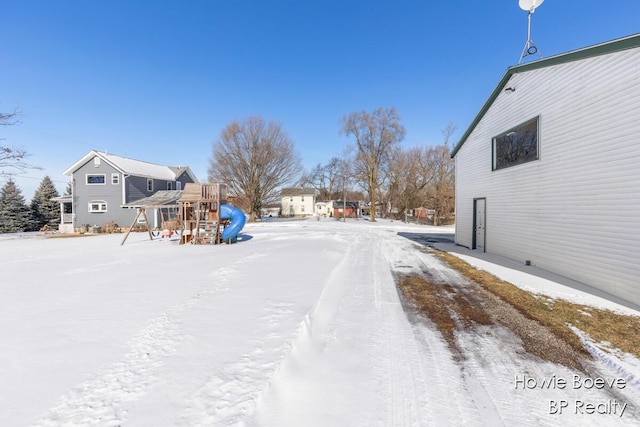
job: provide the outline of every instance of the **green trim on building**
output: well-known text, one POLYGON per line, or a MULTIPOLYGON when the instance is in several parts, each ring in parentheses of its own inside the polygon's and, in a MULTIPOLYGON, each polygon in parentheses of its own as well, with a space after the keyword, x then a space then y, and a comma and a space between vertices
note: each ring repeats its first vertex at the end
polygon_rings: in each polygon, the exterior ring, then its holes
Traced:
POLYGON ((452 151, 450 156, 453 158, 465 142, 501 92, 508 81, 515 74, 567 63, 594 57, 625 50, 640 47, 640 33, 633 35, 600 44, 576 50, 527 63, 509 67, 474 119, 452 151))

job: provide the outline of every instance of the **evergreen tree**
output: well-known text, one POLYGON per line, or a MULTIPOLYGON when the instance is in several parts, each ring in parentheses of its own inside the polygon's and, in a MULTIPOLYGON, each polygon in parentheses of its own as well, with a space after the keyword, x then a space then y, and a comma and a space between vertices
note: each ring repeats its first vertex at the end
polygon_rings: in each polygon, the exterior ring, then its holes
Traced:
POLYGON ((2 189, 0 195, 0 233, 16 232, 25 231, 31 228, 30 211, 29 207, 25 202, 20 190, 10 178, 2 189))
POLYGON ((31 202, 32 224, 33 229, 37 231, 46 226, 55 228, 60 221, 60 206, 58 202, 50 200, 54 197, 60 196, 51 180, 48 176, 45 176, 42 181, 31 202))
POLYGON ((69 181, 65 189, 64 197, 65 196, 71 196, 72 194, 72 185, 71 181, 69 181))

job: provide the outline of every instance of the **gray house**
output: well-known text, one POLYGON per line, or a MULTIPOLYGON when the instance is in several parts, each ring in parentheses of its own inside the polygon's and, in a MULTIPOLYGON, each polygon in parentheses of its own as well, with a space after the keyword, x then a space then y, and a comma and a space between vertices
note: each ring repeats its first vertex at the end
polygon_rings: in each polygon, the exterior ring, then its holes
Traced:
POLYGON ((72 195, 60 197, 62 215, 61 232, 74 232, 75 228, 85 226, 101 226, 112 221, 121 226, 129 226, 136 217, 136 210, 122 207, 123 205, 148 196, 162 190, 181 190, 186 183, 198 183, 197 179, 188 166, 171 167, 159 165, 96 151, 91 151, 66 170, 64 174, 71 177, 72 195))

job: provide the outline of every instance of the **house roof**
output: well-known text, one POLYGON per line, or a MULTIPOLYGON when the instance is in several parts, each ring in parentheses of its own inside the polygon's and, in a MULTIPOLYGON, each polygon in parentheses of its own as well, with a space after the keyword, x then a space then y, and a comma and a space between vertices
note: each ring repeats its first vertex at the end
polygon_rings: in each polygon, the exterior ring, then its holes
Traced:
POLYGON ((129 208, 144 208, 146 209, 151 208, 174 207, 179 205, 179 201, 182 195, 183 190, 161 190, 150 196, 122 205, 122 207, 129 208))
POLYGON ((346 207, 347 208, 356 209, 360 206, 358 202, 353 202, 345 201, 347 202, 339 201, 333 201, 333 209, 346 207))
POLYGON ((640 46, 640 33, 603 43, 538 60, 515 66, 509 67, 472 122, 451 152, 451 157, 454 157, 471 134, 480 121, 484 116, 510 79, 515 74, 572 62, 603 55, 624 50, 636 48, 640 46))
POLYGON ((169 166, 169 168, 173 171, 174 171, 176 177, 179 177, 182 173, 186 172, 191 176, 195 183, 199 182, 198 181, 193 175, 192 177, 192 173, 189 167, 185 166, 179 166, 177 167, 173 166, 169 166))
POLYGON ((186 171, 195 182, 199 182, 187 166, 170 167, 137 160, 97 151, 92 150, 62 173, 69 176, 83 165, 95 157, 98 157, 122 173, 141 177, 152 178, 168 181, 174 181, 181 174, 186 171))
POLYGON ((283 188, 281 191, 281 197, 299 196, 304 195, 315 195, 316 190, 313 188, 301 188, 298 187, 294 188, 283 188))

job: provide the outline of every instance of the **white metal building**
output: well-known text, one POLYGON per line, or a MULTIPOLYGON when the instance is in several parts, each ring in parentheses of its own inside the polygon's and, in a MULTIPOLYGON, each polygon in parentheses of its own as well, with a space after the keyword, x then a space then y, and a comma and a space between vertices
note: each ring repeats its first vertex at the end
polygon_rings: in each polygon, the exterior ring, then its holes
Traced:
POLYGON ((456 166, 456 243, 470 248, 497 254, 525 262, 587 284, 640 305, 640 33, 632 36, 509 68, 452 152, 456 166))

